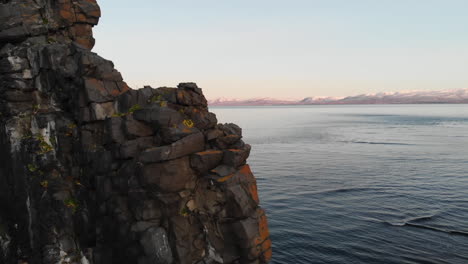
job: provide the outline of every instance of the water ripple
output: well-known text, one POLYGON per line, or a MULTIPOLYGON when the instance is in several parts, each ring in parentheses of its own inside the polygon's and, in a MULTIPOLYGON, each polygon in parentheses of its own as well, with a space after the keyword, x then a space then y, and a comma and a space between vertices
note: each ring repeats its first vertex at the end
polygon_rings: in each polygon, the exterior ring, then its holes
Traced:
POLYGON ((332 263, 383 264, 468 264, 468 165, 466 148, 468 144, 468 105, 447 106, 437 105, 425 105, 411 106, 393 106, 341 106, 285 108, 233 108, 213 109, 221 120, 238 123, 243 128, 245 140, 253 146, 249 162, 256 176, 262 205, 267 211, 274 252, 273 264, 328 264, 332 263))

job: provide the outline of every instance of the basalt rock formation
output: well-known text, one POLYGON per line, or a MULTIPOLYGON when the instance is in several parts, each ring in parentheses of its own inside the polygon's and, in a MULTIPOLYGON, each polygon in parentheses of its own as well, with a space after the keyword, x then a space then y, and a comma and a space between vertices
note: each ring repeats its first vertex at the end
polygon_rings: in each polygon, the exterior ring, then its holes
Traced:
POLYGON ((194 263, 267 263, 271 257, 271 246, 265 213, 259 206, 256 181, 246 161, 251 147, 242 141, 242 130, 234 124, 217 124, 216 116, 209 112, 202 90, 193 83, 182 83, 176 88, 155 88, 130 89, 112 63, 91 52, 94 42, 91 28, 99 22, 100 10, 95 0, 0 0, 0 263, 48 264, 53 263, 107 264, 194 263))

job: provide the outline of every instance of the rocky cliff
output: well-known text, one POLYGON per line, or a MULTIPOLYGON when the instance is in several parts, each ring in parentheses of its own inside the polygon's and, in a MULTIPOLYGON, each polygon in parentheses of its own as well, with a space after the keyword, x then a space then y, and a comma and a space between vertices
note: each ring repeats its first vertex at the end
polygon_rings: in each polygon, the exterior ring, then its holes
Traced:
POLYGON ((95 0, 0 0, 0 263, 38 263, 124 264, 175 263, 267 263, 271 257, 271 246, 265 213, 259 206, 256 181, 246 161, 251 147, 242 141, 242 130, 235 124, 217 124, 216 116, 208 111, 207 101, 195 83, 182 83, 176 88, 155 88, 130 89, 112 63, 91 52, 94 42, 91 29, 99 22, 100 10, 95 0))

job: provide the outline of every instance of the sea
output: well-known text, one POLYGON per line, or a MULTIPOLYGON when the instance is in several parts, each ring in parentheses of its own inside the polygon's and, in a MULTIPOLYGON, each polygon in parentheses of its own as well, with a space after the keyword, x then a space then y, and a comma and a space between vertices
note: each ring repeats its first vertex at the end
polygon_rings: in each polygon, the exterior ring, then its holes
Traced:
POLYGON ((468 105, 437 105, 365 105, 214 107, 209 110, 217 114, 220 123, 235 123, 243 128, 244 141, 252 145, 252 151, 249 162, 257 179, 262 208, 267 212, 273 247, 273 263, 308 264, 312 263, 441 264, 468 264, 468 105))

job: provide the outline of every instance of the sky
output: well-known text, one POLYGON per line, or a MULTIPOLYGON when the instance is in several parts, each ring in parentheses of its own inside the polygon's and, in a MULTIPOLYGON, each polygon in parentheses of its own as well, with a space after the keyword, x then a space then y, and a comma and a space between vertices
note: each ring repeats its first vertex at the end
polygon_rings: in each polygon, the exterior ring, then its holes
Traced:
POLYGON ((468 1, 464 0, 198 0, 98 0, 102 10, 102 16, 99 24, 94 30, 96 45, 93 51, 112 61, 132 88, 138 88, 148 85, 155 87, 167 86, 174 87, 180 82, 195 82, 202 87, 207 98, 236 98, 240 99, 262 97, 297 99, 312 96, 342 96, 383 92, 391 92, 413 90, 439 90, 468 88, 468 1))

